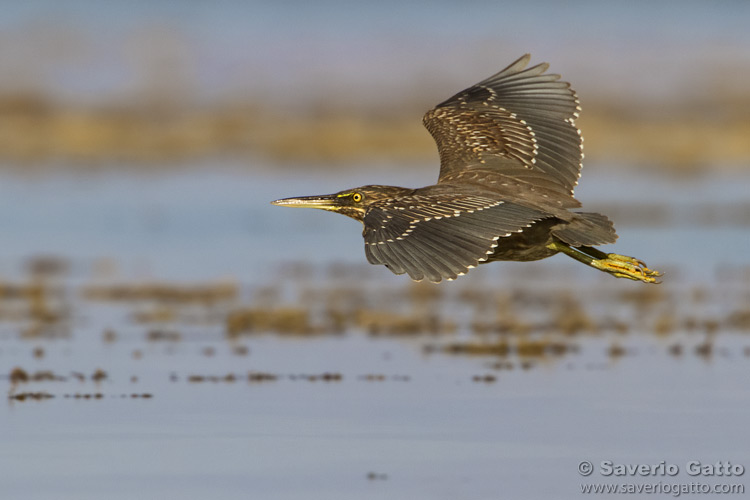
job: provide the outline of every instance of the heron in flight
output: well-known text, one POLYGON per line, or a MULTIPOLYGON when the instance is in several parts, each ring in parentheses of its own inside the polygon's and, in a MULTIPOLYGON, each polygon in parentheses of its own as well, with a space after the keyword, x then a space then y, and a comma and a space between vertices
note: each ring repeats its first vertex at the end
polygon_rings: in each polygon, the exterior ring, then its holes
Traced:
POLYGON ((444 101, 424 115, 423 123, 436 142, 440 159, 440 173, 436 184, 416 189, 372 184, 330 194, 281 199, 271 202, 280 206, 314 208, 336 212, 360 221, 364 225, 365 254, 370 264, 382 264, 396 274, 407 274, 415 281, 426 279, 432 282, 455 279, 482 263, 497 261, 534 261, 560 253, 613 276, 649 283, 658 283, 661 275, 636 258, 597 250, 594 246, 614 243, 617 238, 612 222, 603 214, 576 211, 582 204, 572 195, 579 179, 583 158, 582 137, 575 123, 580 111, 577 95, 559 75, 546 73, 549 64, 543 63, 527 68, 531 55, 526 54, 501 71, 444 101))

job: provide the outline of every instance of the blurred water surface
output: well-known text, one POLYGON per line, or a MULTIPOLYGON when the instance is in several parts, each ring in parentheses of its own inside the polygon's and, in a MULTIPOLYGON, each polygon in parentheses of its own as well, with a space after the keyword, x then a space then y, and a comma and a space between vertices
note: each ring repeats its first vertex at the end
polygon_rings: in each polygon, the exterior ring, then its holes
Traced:
POLYGON ((0 370, 51 371, 62 379, 7 384, 9 395, 43 391, 55 397, 41 401, 9 399, 0 411, 0 467, 4 499, 184 498, 348 499, 353 498, 579 498, 582 479, 576 468, 580 460, 644 463, 730 460, 750 467, 747 376, 750 348, 741 318, 748 302, 748 177, 738 173, 678 178, 651 173, 587 167, 577 195, 589 210, 609 208, 620 214, 618 251, 643 258, 668 274, 660 288, 613 279, 560 256, 538 263, 485 265, 453 283, 413 291, 407 278, 365 264, 359 224, 335 214, 273 207, 268 202, 279 197, 328 192, 366 183, 425 185, 436 175, 432 167, 408 171, 374 167, 341 174, 302 168, 254 173, 220 164, 179 173, 132 176, 115 171, 89 175, 63 174, 34 178, 7 174, 0 178, 1 276, 4 294, 0 326, 0 370), (375 336, 364 327, 302 336, 270 331, 228 336, 224 316, 232 308, 310 307, 313 315, 357 299, 383 317, 406 311, 458 322, 456 331, 375 336), (558 338, 569 346, 563 355, 451 356, 442 346, 491 338, 472 332, 471 318, 514 316, 533 323, 566 303, 578 304, 600 326, 614 318, 626 325, 620 333, 601 326, 565 334, 561 325, 534 338, 510 332, 509 341, 558 338), (179 311, 172 319, 136 320, 150 310, 150 301, 96 301, 84 293, 87 286, 147 282, 198 284, 218 281, 238 283, 239 293, 227 306, 161 304, 179 311), (62 288, 63 336, 34 334, 27 320, 14 317, 12 285, 29 281, 27 265, 32 256, 55 257, 69 263, 69 269, 49 282, 62 288), (482 310, 481 294, 507 293, 528 306, 507 310, 492 302, 482 310), (249 373, 274 374, 276 380, 248 381, 249 373), (280 296, 263 299, 267 288, 279 287, 280 296), (97 368, 107 372, 102 382, 90 380, 97 368))

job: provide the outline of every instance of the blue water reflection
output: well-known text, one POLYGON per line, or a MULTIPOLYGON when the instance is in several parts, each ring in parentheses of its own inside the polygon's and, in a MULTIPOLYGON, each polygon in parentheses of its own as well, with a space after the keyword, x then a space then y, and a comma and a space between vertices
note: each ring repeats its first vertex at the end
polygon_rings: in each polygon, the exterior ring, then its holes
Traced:
MULTIPOLYGON (((747 341, 738 332, 719 330, 711 360, 692 354, 704 335, 682 331, 663 340, 636 326, 628 336, 593 335, 579 339, 580 351, 564 359, 540 362, 535 368, 498 371, 494 383, 472 383, 472 376, 493 371, 487 359, 423 353, 424 339, 377 338, 358 332, 304 339, 259 335, 238 339, 250 349, 249 356, 234 355, 221 322, 142 325, 134 321, 129 306, 88 303, 76 288, 91 282, 157 280, 190 283, 230 278, 243 286, 238 305, 250 303, 254 289, 277 281, 286 262, 305 261, 314 273, 301 281, 312 291, 322 291, 329 285, 324 270, 335 260, 366 268, 365 278, 345 283, 375 296, 381 288, 405 286, 405 279, 365 264, 358 224, 341 216, 315 211, 280 209, 267 202, 282 196, 324 192, 368 182, 420 185, 431 181, 433 168, 404 171, 374 168, 370 173, 300 170, 250 172, 227 165, 192 172, 128 175, 119 172, 34 178, 4 175, 0 183, 0 231, 4 235, 0 273, 12 283, 24 279, 23 262, 35 255, 56 255, 71 261, 67 300, 73 311, 69 339, 23 339, 19 323, 4 321, 0 330, 0 365, 4 374, 15 366, 58 373, 108 371, 105 382, 38 382, 32 388, 56 395, 49 401, 7 402, 0 411, 0 467, 4 497, 37 499, 202 498, 334 499, 367 498, 578 498, 581 479, 575 467, 579 461, 670 462, 730 460, 750 466, 750 447, 745 430, 748 412, 747 341), (143 342, 150 328, 177 328, 183 336, 180 342, 143 342), (192 373, 241 376, 233 382, 189 383, 192 373), (637 354, 618 361, 604 355, 614 339, 637 354), (293 374, 341 373, 340 382, 298 380, 293 374), (250 370, 282 375, 276 382, 250 383, 244 377, 250 370), (104 258, 116 263, 114 273, 98 277, 93 263, 104 258), (681 358, 667 355, 667 346, 678 339, 686 346, 681 358), (102 400, 82 400, 64 395, 101 392, 102 400), (102 331, 116 330, 117 342, 103 342, 102 331), (151 399, 120 398, 120 394, 151 393, 151 399), (385 374, 384 381, 367 381, 366 374, 385 374), (41 359, 30 354, 40 345, 46 351, 41 359)), ((718 213, 746 202, 747 176, 727 173, 710 178, 686 179, 597 171, 591 166, 578 193, 590 209, 611 207, 622 212, 618 249, 640 256, 670 272, 664 289, 678 314, 723 314, 741 305, 748 286, 740 274, 750 263, 747 251, 748 221, 735 217, 733 224, 693 224, 690 207, 711 205, 718 213), (632 216, 628 209, 649 202, 666 215, 666 226, 632 216), (703 287, 713 295, 738 290, 739 294, 682 307, 692 287, 703 287), (721 288, 715 273, 727 268, 739 271, 721 288)), ((586 300, 600 287, 604 296, 645 286, 607 277, 559 256, 542 263, 485 265, 444 289, 456 294, 473 283, 511 291, 529 277, 531 289, 560 289, 586 300)), ((591 306, 605 316, 640 310, 598 302, 591 306)), ((447 304, 458 319, 467 315, 469 305, 447 304)))

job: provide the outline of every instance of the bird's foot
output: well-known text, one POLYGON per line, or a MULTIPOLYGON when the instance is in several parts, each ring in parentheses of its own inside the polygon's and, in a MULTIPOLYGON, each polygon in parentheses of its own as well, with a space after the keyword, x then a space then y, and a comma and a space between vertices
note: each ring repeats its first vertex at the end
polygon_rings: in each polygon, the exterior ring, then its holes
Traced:
POLYGON ((648 268, 644 261, 631 257, 617 254, 609 253, 605 258, 595 259, 591 262, 591 266, 620 278, 626 278, 631 280, 657 284, 661 282, 658 278, 662 277, 662 273, 648 268))
POLYGON ((593 247, 585 246, 574 248, 560 241, 554 241, 546 246, 553 250, 561 252, 585 264, 620 278, 625 278, 640 282, 659 284, 662 274, 657 271, 649 269, 643 261, 632 257, 611 253, 605 253, 593 247))

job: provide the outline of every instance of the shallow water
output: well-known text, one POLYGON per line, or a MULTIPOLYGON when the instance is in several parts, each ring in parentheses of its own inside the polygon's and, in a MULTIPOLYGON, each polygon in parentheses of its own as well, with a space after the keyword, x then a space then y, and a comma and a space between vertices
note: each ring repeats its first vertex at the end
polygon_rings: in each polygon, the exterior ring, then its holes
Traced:
POLYGON ((212 170, 138 176, 112 173, 0 179, 0 229, 3 235, 0 313, 0 365, 9 398, 0 413, 0 471, 4 498, 385 498, 579 498, 581 482, 700 482, 744 485, 744 478, 690 477, 683 471, 686 461, 728 461, 750 467, 750 440, 747 435, 750 301, 748 177, 739 174, 677 179, 630 171, 604 176, 587 170, 577 194, 588 210, 609 209, 619 215, 617 251, 638 256, 668 274, 659 288, 611 278, 559 256, 538 263, 485 265, 451 284, 421 287, 365 262, 357 223, 328 213, 271 207, 267 202, 280 197, 327 192, 369 182, 414 185, 430 183, 432 170, 321 173, 312 169, 249 175, 222 165, 212 170), (576 469, 581 460, 655 464, 662 460, 680 466, 677 477, 604 478, 597 473, 583 478, 576 469), (11 381, 14 366, 29 376, 54 380, 11 381))

